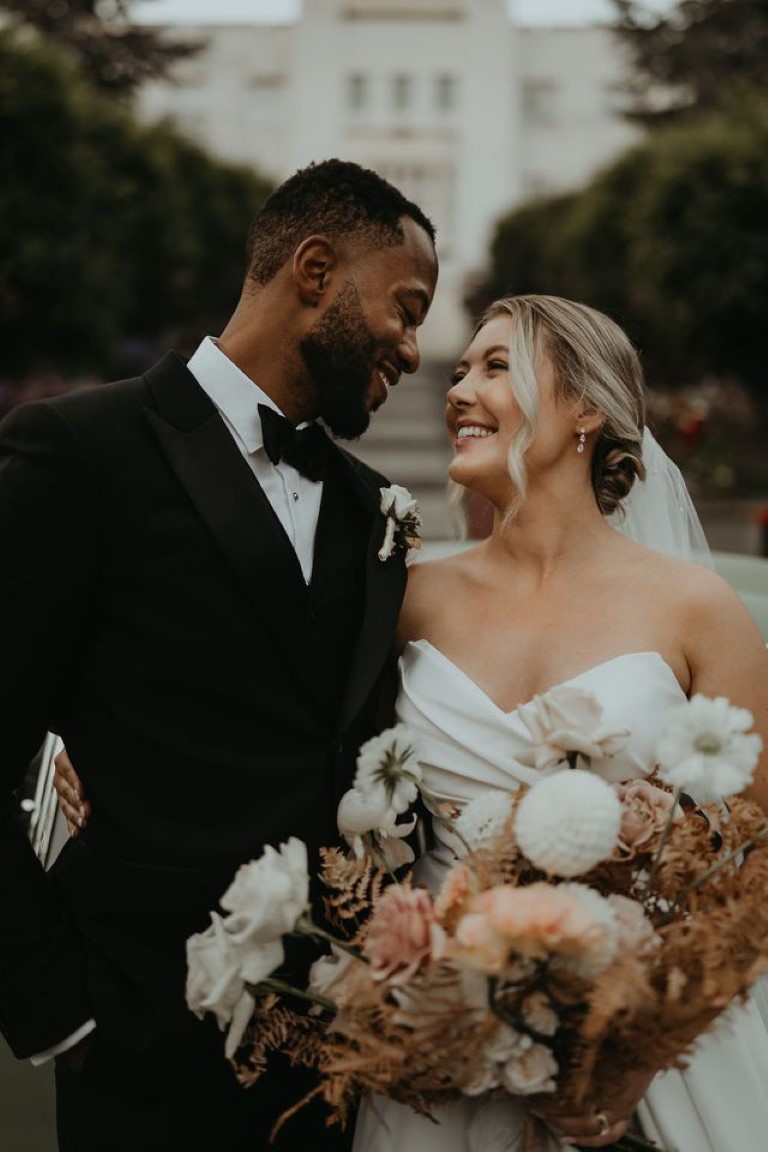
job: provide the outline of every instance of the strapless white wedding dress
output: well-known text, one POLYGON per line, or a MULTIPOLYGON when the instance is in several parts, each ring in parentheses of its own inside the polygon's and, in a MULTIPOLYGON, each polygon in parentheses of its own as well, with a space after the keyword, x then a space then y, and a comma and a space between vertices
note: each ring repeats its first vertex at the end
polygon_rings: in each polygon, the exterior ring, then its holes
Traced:
MULTIPOLYGON (((451 661, 425 640, 409 643, 401 659, 397 716, 417 733, 425 783, 439 801, 462 805, 486 789, 510 789, 537 779, 537 772, 516 762, 516 754, 531 744, 518 709, 506 714, 451 661)), ((731 1011, 729 1021, 701 1041, 686 1072, 671 1071, 656 1078, 638 1112, 645 1133, 668 1152, 765 1152, 768 1148, 768 1033, 753 1002, 731 1011)), ((524 1147, 525 1103, 519 1099, 492 1103, 468 1098, 440 1110, 434 1122, 399 1104, 377 1096, 361 1104, 352 1152, 521 1152, 524 1147)), ((606 726, 628 728, 631 733, 624 750, 612 758, 604 775, 613 782, 648 775, 667 709, 686 698, 672 670, 656 652, 638 652, 609 659, 567 681, 595 694, 602 706, 606 726)), ((434 890, 455 859, 439 821, 435 827, 435 847, 417 865, 417 878, 434 890)), ((564 1146, 551 1139, 550 1152, 564 1146)))

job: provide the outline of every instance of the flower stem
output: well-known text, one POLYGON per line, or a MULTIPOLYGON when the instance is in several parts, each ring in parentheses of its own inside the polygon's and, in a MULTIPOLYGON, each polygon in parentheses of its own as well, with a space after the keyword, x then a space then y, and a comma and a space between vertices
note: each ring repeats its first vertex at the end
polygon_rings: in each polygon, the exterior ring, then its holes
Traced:
POLYGON ((332 1001, 320 995, 301 990, 278 979, 270 977, 260 981, 256 984, 247 986, 249 991, 256 995, 267 992, 273 992, 294 997, 323 1007, 335 1015, 338 1010, 337 1005, 332 1001))
POLYGON ((316 925, 309 915, 304 915, 297 920, 294 930, 295 934, 306 936, 313 939, 329 943, 346 952, 365 963, 369 963, 368 958, 356 947, 316 925))
POLYGON ((656 853, 652 862, 646 886, 649 891, 659 870, 661 863, 663 851, 668 841, 675 818, 678 806, 681 789, 676 789, 673 793, 673 801, 656 853))

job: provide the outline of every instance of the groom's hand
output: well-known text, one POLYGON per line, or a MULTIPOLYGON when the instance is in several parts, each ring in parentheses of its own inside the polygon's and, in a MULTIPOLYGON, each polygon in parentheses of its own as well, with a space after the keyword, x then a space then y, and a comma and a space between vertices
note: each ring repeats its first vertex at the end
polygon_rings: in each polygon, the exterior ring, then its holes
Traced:
POLYGON ((92 1045, 92 1033, 86 1036, 71 1048, 62 1053, 58 1058, 65 1063, 71 1071, 79 1074, 83 1069, 92 1045))
POLYGON ((91 803, 84 797, 82 784, 68 756, 64 747, 54 759, 55 768, 54 775, 54 786, 58 795, 59 805, 66 820, 69 834, 74 837, 85 827, 91 814, 91 803))
POLYGON ((539 1095, 528 1099, 531 1110, 547 1122, 572 1143, 585 1148, 597 1148, 617 1142, 627 1131, 636 1108, 655 1074, 643 1071, 628 1076, 620 1093, 607 1101, 603 1110, 595 1109, 576 1115, 572 1108, 558 1101, 556 1095, 539 1095))

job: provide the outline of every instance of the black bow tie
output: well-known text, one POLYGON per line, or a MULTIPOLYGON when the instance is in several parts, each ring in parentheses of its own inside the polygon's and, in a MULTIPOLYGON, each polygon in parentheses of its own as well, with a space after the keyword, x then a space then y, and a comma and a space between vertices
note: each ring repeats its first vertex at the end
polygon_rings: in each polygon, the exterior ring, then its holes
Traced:
POLYGON ((314 481, 322 480, 326 468, 329 440, 326 434, 320 425, 312 423, 301 429, 296 429, 292 423, 285 417, 266 405, 258 404, 261 421, 264 447, 272 463, 276 465, 282 460, 296 468, 301 474, 314 481))

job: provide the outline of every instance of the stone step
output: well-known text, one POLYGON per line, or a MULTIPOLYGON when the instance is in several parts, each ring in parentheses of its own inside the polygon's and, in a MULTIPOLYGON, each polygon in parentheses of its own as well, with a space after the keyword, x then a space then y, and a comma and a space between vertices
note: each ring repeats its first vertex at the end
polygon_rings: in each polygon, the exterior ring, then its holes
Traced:
POLYGON ((437 485, 445 482, 447 475, 447 468, 450 457, 440 446, 425 446, 417 451, 411 451, 408 446, 380 444, 363 442, 353 450, 353 454, 371 467, 385 474, 395 483, 399 483, 409 487, 416 482, 437 485))
POLYGON ((354 450, 360 445, 370 444, 395 443, 404 440, 417 446, 421 443, 440 444, 448 445, 448 434, 441 420, 436 420, 434 414, 415 419, 399 418, 392 418, 386 421, 376 416, 361 440, 347 442, 341 441, 342 446, 354 450))
POLYGON ((374 430, 376 426, 391 421, 399 422, 426 418, 437 420, 438 426, 442 426, 445 403, 443 392, 429 384, 417 385, 416 381, 408 381, 396 386, 390 393, 386 402, 371 418, 370 432, 374 430))
POLYGON ((361 439, 344 445, 350 451, 369 466, 389 477, 391 481, 407 487, 419 502, 422 515, 422 534, 424 539, 442 539, 451 535, 447 501, 447 467, 453 455, 444 422, 445 395, 448 385, 448 368, 425 362, 414 377, 404 377, 388 398, 387 402, 372 418, 369 429, 361 439))

